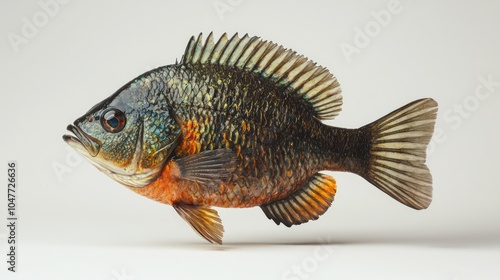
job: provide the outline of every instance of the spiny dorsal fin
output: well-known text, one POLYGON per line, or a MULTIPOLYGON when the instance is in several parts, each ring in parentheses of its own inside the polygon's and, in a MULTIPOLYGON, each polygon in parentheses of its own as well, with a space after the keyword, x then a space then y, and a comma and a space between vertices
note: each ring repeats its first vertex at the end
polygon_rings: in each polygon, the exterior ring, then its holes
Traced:
POLYGON ((262 40, 258 37, 250 37, 246 33, 241 39, 237 33, 229 39, 225 32, 215 44, 212 32, 210 33, 205 42, 202 42, 202 33, 197 38, 191 37, 180 63, 185 64, 215 64, 228 66, 259 74, 263 77, 267 78, 297 94, 314 108, 314 116, 320 119, 332 119, 340 113, 342 102, 341 90, 337 79, 325 68, 317 65, 312 61, 292 50, 283 47, 272 42, 262 40))
POLYGON ((301 224, 311 220, 316 220, 329 208, 334 198, 336 191, 336 183, 334 177, 319 173, 314 174, 304 186, 291 195, 281 200, 273 202, 270 204, 261 206, 261 207, 268 218, 273 220, 278 226, 281 222, 288 227, 301 224))

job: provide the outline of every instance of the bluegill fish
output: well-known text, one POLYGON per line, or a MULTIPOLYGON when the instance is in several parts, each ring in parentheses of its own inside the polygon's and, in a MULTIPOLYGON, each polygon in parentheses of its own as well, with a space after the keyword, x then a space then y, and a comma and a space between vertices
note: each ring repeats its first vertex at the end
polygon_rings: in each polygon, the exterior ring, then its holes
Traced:
POLYGON ((73 135, 63 135, 64 140, 104 173, 133 191, 156 201, 173 206, 180 216, 198 233, 210 242, 222 243, 223 227, 217 212, 210 207, 261 207, 267 218, 289 227, 317 219, 330 207, 337 189, 335 178, 319 171, 345 171, 357 174, 399 202, 416 209, 426 209, 432 201, 432 177, 426 165, 426 149, 432 135, 437 112, 437 103, 429 98, 414 101, 371 123, 356 129, 339 128, 325 125, 320 120, 332 120, 340 113, 342 102, 341 90, 337 80, 327 69, 298 54, 275 43, 246 35, 241 38, 236 34, 229 39, 225 34, 216 42, 211 33, 204 43, 201 35, 191 38, 180 62, 148 71, 134 79, 91 109, 67 128, 73 135))

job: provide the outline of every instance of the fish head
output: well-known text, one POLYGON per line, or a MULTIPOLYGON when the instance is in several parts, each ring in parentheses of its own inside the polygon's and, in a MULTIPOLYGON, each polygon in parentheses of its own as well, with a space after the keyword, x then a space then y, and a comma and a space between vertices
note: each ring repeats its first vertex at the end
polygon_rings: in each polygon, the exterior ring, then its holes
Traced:
POLYGON ((180 128, 168 104, 154 92, 149 84, 139 81, 128 84, 111 96, 93 107, 84 115, 66 128, 74 135, 64 135, 63 140, 80 153, 102 172, 120 183, 129 187, 144 187, 157 178, 176 145, 181 132, 180 128))

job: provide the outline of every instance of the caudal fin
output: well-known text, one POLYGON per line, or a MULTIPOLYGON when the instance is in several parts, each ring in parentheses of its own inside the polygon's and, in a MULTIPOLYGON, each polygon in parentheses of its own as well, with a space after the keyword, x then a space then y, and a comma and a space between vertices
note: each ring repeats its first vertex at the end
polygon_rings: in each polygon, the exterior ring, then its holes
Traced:
POLYGON ((417 209, 426 209, 432 201, 432 177, 426 164, 426 149, 434 130, 434 126, 437 113, 437 102, 429 98, 414 101, 370 124, 362 128, 371 130, 372 142, 368 168, 363 176, 368 181, 398 201, 410 207, 417 209))

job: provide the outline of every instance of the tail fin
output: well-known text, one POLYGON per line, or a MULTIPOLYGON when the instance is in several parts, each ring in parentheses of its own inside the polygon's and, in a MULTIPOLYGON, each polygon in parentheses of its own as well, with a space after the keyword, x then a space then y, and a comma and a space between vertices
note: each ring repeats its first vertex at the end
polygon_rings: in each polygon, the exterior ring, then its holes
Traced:
POLYGON ((396 200, 408 206, 419 210, 427 208, 432 200, 432 177, 425 163, 426 159, 426 149, 434 130, 434 125, 437 113, 437 102, 430 98, 414 101, 370 124, 362 128, 371 130, 372 142, 368 168, 363 175, 365 179, 396 200))

